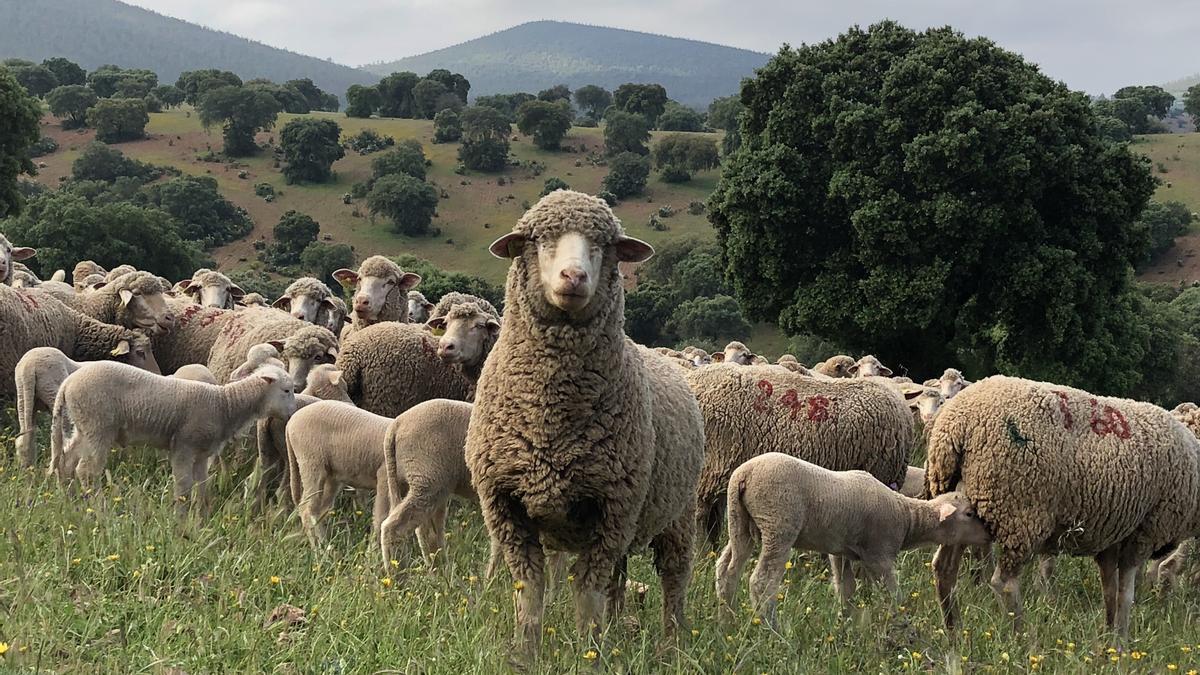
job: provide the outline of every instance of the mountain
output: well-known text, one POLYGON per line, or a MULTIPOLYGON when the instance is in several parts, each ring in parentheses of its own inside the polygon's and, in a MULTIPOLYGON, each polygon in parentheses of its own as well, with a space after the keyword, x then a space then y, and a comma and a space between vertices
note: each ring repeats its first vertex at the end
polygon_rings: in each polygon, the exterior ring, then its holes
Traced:
POLYGON ((611 28, 552 21, 538 21, 520 25, 450 47, 388 63, 367 65, 363 68, 382 75, 398 71, 411 71, 422 75, 438 67, 464 74, 471 82, 471 96, 521 91, 534 92, 564 82, 573 89, 588 84, 597 84, 610 89, 627 82, 663 84, 671 98, 688 105, 703 107, 716 97, 737 93, 741 78, 750 76, 771 57, 766 54, 698 41, 611 28))
POLYGON ((38 61, 55 56, 63 56, 90 70, 104 64, 114 64, 127 68, 145 68, 157 72, 161 83, 174 83, 180 72, 210 67, 234 71, 244 79, 263 77, 279 82, 306 77, 327 92, 343 96, 350 84, 372 84, 380 78, 364 71, 275 48, 227 33, 216 31, 113 0, 0 0, 0 59, 14 57, 38 61))
POLYGON ((1167 91, 1179 97, 1190 87, 1200 83, 1200 73, 1182 78, 1160 85, 1167 91))

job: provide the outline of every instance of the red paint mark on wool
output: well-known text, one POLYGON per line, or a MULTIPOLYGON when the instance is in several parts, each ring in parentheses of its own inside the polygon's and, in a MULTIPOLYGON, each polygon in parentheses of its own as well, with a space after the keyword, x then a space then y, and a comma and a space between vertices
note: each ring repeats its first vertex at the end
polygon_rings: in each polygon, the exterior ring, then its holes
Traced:
POLYGON ((800 412, 803 408, 804 404, 794 389, 788 389, 780 400, 782 404, 791 410, 791 419, 795 420, 800 412))
POLYGON ((1130 425, 1124 415, 1118 410, 1108 405, 1100 407, 1095 399, 1091 399, 1092 413, 1090 424, 1092 431, 1100 436, 1114 435, 1122 439, 1128 439, 1131 435, 1130 425), (1096 413, 1099 407, 1100 414, 1096 413))
POLYGON ((769 399, 773 393, 773 385, 765 379, 760 381, 756 384, 760 392, 753 405, 753 409, 761 412, 769 409, 769 399))
POLYGON ((829 421, 833 419, 833 413, 830 408, 831 404, 830 399, 822 395, 807 397, 807 403, 808 407, 807 416, 810 421, 819 422, 829 421))
MULTIPOLYGON (((1069 397, 1065 392, 1059 391, 1054 392, 1059 399, 1059 408, 1062 413, 1064 418, 1063 425, 1065 429, 1070 430, 1073 426, 1073 418, 1068 405, 1069 397)), ((1093 400, 1093 406, 1095 403, 1094 398, 1093 400)))
POLYGON ((24 306, 27 312, 31 312, 39 307, 39 303, 29 294, 22 290, 18 290, 17 296, 24 306))
POLYGON ((202 309, 200 305, 193 304, 188 306, 181 315, 178 322, 179 326, 186 326, 197 313, 202 309))

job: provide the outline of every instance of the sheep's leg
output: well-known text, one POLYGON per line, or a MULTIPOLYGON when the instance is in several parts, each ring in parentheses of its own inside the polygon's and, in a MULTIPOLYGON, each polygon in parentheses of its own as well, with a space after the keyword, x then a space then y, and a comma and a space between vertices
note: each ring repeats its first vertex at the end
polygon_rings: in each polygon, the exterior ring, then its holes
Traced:
POLYGON ((494 578, 498 567, 503 557, 499 543, 496 539, 489 534, 489 557, 484 576, 485 580, 489 581, 494 578))
POLYGON ((325 539, 324 525, 321 520, 332 508, 340 486, 330 477, 321 475, 315 470, 311 470, 308 475, 302 475, 302 484, 303 488, 301 503, 298 507, 301 517, 302 524, 308 537, 310 544, 314 551, 319 551, 325 539))
MULTIPOLYGON (((19 425, 19 434, 16 441, 16 450, 22 467, 29 467, 34 465, 37 459, 36 434, 36 411, 37 403, 36 399, 31 400, 21 382, 18 382, 17 410, 19 425)), ((54 465, 52 456, 51 469, 54 465)))
POLYGON ((73 462, 71 470, 78 479, 84 493, 99 491, 99 480, 106 467, 111 444, 98 439, 94 439, 78 433, 71 441, 68 446, 73 452, 73 462))
POLYGON ((390 510, 389 499, 386 477, 381 471, 377 478, 373 506, 371 531, 372 547, 380 542, 381 525, 388 515, 390 510))
POLYGON ((1141 561, 1132 562, 1123 560, 1119 568, 1119 584, 1117 592, 1117 606, 1115 618, 1115 628, 1118 638, 1122 642, 1127 639, 1132 608, 1135 598, 1135 590, 1137 575, 1141 565, 1141 561))
POLYGON ((444 566, 449 567, 449 558, 445 536, 445 531, 448 508, 448 499, 439 503, 432 508, 432 514, 417 531, 426 530, 426 541, 429 549, 425 556, 426 562, 432 568, 437 558, 442 558, 444 566))
POLYGON ((901 600, 896 575, 894 561, 885 558, 868 561, 864 561, 864 567, 869 571, 871 575, 878 579, 887 591, 890 597, 896 604, 900 604, 901 600))
MULTIPOLYGON (((944 623, 947 629, 953 629, 957 622, 957 615, 954 600, 954 593, 964 548, 963 546, 942 545, 937 550, 933 558, 932 564, 936 589, 943 616, 944 623)), ((953 630, 948 630, 948 635, 954 636, 953 630)))
POLYGON ((177 517, 181 520, 185 520, 189 512, 189 502, 192 497, 192 491, 194 483, 194 476, 195 458, 191 453, 181 449, 175 449, 169 456, 174 483, 174 495, 176 502, 175 508, 177 517))
POLYGON ((535 527, 529 520, 522 504, 510 495, 481 490, 480 500, 489 534, 498 544, 513 577, 516 592, 515 633, 514 638, 518 661, 526 663, 536 657, 541 641, 545 585, 544 573, 545 555, 535 527))
POLYGON ((1039 588, 1049 599, 1053 599, 1053 588, 1051 583, 1056 567, 1057 556, 1051 554, 1042 554, 1039 560, 1037 580, 1039 588))
POLYGON ((1098 566, 1103 599, 1104 601, 1106 626, 1111 629, 1115 618, 1117 606, 1117 597, 1119 582, 1118 557, 1116 547, 1111 547, 1094 556, 1094 560, 1098 566))
POLYGON ((197 454, 194 460, 192 471, 192 477, 194 488, 196 513, 202 517, 207 517, 211 512, 210 493, 210 479, 209 470, 212 459, 217 452, 197 454))
POLYGON ((996 567, 991 579, 990 584, 1003 609, 1013 616, 1014 630, 1018 633, 1022 632, 1023 622, 1022 606, 1019 577, 1020 572, 1029 556, 1017 551, 1005 549, 996 567))
MULTIPOLYGON (((667 529, 652 540, 651 547, 654 552, 654 563, 661 580, 663 588, 663 626, 668 639, 675 639, 688 628, 684 612, 687 588, 692 576, 695 531, 693 518, 688 514, 679 518, 667 529)), ((620 591, 623 595, 625 586, 623 582, 620 591)))
MULTIPOLYGON (((432 545, 432 533, 420 531, 426 529, 425 524, 438 506, 431 501, 426 487, 418 484, 410 484, 407 493, 402 501, 382 522, 380 528, 380 544, 386 574, 390 569, 390 562, 393 558, 392 553, 394 543, 402 539, 417 529, 419 542, 423 539, 426 547, 432 545)), ((426 553, 423 547, 422 551, 423 559, 426 553)))
POLYGON ((546 555, 546 576, 547 580, 546 587, 545 601, 548 606, 553 603, 553 599, 567 577, 568 557, 566 553, 559 551, 548 551, 546 555))
POLYGON ((627 570, 628 556, 623 556, 617 560, 613 566, 612 574, 609 580, 607 591, 607 604, 606 613, 610 620, 619 618, 623 611, 624 606, 625 584, 628 575, 627 570))
POLYGON ((719 494, 709 497, 702 497, 699 502, 697 525, 704 534, 702 541, 707 542, 708 550, 718 550, 720 536, 725 515, 724 511, 727 498, 725 494, 719 494))
POLYGON ((856 582, 853 561, 844 556, 829 555, 828 558, 830 563, 832 582, 844 608, 850 606, 856 589, 856 582))
POLYGON ((773 630, 778 630, 776 611, 777 602, 776 594, 786 572, 786 563, 791 551, 791 545, 795 540, 794 536, 782 536, 770 531, 761 532, 762 544, 758 562, 750 578, 750 600, 755 612, 764 619, 773 630))
POLYGON ((1151 561, 1149 568, 1152 573, 1148 575, 1147 580, 1151 583, 1158 582, 1164 592, 1170 590, 1183 568, 1191 551, 1196 544, 1196 540, 1190 540, 1179 545, 1174 551, 1161 561, 1151 561))

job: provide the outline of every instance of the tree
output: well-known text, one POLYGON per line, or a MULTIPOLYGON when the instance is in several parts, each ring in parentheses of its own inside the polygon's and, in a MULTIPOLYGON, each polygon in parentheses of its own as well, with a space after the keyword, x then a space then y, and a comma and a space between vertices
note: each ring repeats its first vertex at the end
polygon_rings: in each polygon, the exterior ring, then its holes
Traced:
POLYGON ((207 91, 201 98, 198 107, 201 122, 207 128, 217 124, 222 124, 225 154, 234 157, 254 154, 258 149, 254 135, 260 130, 268 130, 274 126, 279 110, 278 101, 268 93, 239 86, 221 86, 207 91))
POLYGON ((672 313, 666 330, 682 339, 693 338, 710 341, 720 341, 734 339, 742 340, 748 336, 751 328, 743 316, 736 300, 728 295, 720 295, 713 297, 700 297, 682 302, 672 313))
POLYGON ((1097 132, 1102 138, 1114 143, 1123 143, 1132 140, 1132 135, 1129 125, 1121 120, 1114 117, 1106 116, 1098 116, 1096 123, 1097 132))
POLYGON ((537 100, 548 102, 566 101, 569 105, 571 98, 571 92, 569 88, 566 84, 559 84, 550 88, 539 91, 537 95, 537 100))
POLYGON ((319 223, 306 214, 293 210, 289 210, 283 215, 275 226, 273 232, 279 251, 285 255, 287 264, 295 263, 309 245, 317 242, 319 231, 319 223))
POLYGON ((470 87, 470 83, 463 75, 451 72, 445 69, 435 69, 428 74, 425 79, 433 80, 442 84, 448 92, 452 94, 459 100, 462 105, 466 104, 470 87))
POLYGON ((614 194, 620 199, 641 193, 644 189, 649 175, 650 167, 648 159, 633 152, 624 152, 612 158, 609 162, 609 172, 602 181, 603 188, 614 194))
POLYGON ((111 98, 98 101, 86 114, 87 124, 96 129, 96 140, 106 143, 114 143, 145 138, 145 126, 150 122, 145 102, 140 99, 123 99, 111 98))
POLYGON ((86 71, 77 64, 63 57, 53 57, 43 61, 42 65, 49 69, 55 76, 60 86, 82 85, 86 84, 86 71))
POLYGON ((1193 124, 1200 125, 1200 82, 1188 88, 1183 98, 1184 110, 1193 118, 1193 124))
POLYGON ((247 82, 243 85, 245 89, 266 93, 276 100, 279 110, 286 113, 302 115, 310 113, 311 109, 308 101, 298 90, 293 87, 277 84, 268 80, 256 79, 247 82))
POLYGON ((125 75, 118 83, 113 98, 144 99, 150 95, 153 89, 157 87, 157 77, 149 79, 138 76, 125 75))
POLYGON ((1151 200, 1141 214, 1139 222, 1146 228, 1150 239, 1150 245, 1144 258, 1139 263, 1139 267, 1165 252, 1174 246, 1175 238, 1185 233, 1193 219, 1192 213, 1186 204, 1176 201, 1160 202, 1151 200))
POLYGON ((458 153, 459 160, 468 169, 484 171, 499 171, 506 165, 509 149, 510 123, 503 113, 493 108, 478 105, 464 109, 461 115, 463 141, 458 153))
POLYGON ((505 118, 510 122, 515 120, 517 109, 526 102, 537 99, 534 95, 524 92, 483 96, 476 98, 475 105, 494 109, 502 113, 505 118))
POLYGON ((112 64, 101 66, 87 75, 87 85, 101 98, 121 97, 126 98, 144 98, 158 83, 157 75, 152 71, 141 69, 123 69, 112 64))
POLYGON ((376 87, 381 97, 379 112, 380 117, 389 117, 410 118, 414 116, 413 90, 421 78, 412 72, 396 72, 382 79, 376 87))
POLYGON ((547 195, 556 190, 569 190, 570 186, 563 180, 557 177, 551 177, 544 182, 543 190, 540 192, 539 198, 547 195))
POLYGON ((663 113, 668 99, 665 88, 657 84, 645 84, 627 83, 619 86, 613 93, 613 105, 620 110, 639 115, 645 118, 648 126, 652 128, 657 124, 658 117, 663 113))
POLYGON ((632 152, 642 155, 648 154, 649 151, 645 144, 650 138, 649 126, 643 116, 618 110, 610 110, 606 115, 606 120, 604 130, 604 136, 606 151, 610 155, 614 155, 624 152, 632 152))
POLYGON ((421 278, 421 291, 430 301, 435 302, 448 292, 454 291, 470 294, 487 300, 499 310, 503 309, 504 291, 503 287, 480 277, 465 274, 458 272, 447 272, 436 267, 428 261, 406 253, 394 259, 402 269, 418 274, 421 278))
POLYGON ((326 182, 332 178, 332 164, 346 155, 340 141, 341 128, 337 123, 330 119, 306 117, 293 120, 284 125, 280 133, 280 144, 286 164, 283 168, 282 173, 289 184, 301 181, 326 182))
POLYGON ((1095 115, 1086 97, 1041 74, 1035 66, 981 38, 969 39, 947 27, 916 32, 885 21, 817 45, 783 49, 742 86, 742 145, 726 163, 708 206, 736 298, 749 320, 775 320, 791 334, 808 333, 925 373, 956 365, 978 374, 1002 372, 1112 393, 1128 392, 1139 383, 1146 333, 1130 290, 1130 267, 1145 254, 1147 236, 1134 222, 1155 188, 1145 160, 1097 136, 1095 115))
POLYGON ((185 239, 197 242, 204 248, 212 248, 246 236, 253 228, 253 222, 245 211, 227 200, 219 193, 216 179, 210 176, 180 176, 164 182, 149 184, 144 191, 146 202, 157 207, 172 216, 177 222, 180 235, 185 239))
POLYGON ((152 92, 152 96, 158 100, 165 108, 173 108, 179 106, 185 101, 186 95, 182 90, 173 85, 168 84, 156 87, 152 92))
POLYGON ((426 119, 432 119, 441 108, 438 107, 439 102, 444 102, 443 97, 450 93, 449 89, 439 81, 429 78, 420 80, 413 88, 412 93, 414 108, 414 115, 426 119))
POLYGON ((1093 104, 1098 114, 1118 119, 1127 125, 1132 134, 1150 133, 1154 131, 1152 120, 1162 119, 1167 113, 1174 102, 1174 96, 1157 86, 1127 86, 1116 91, 1111 99, 1100 99, 1093 104))
POLYGON ((50 111, 62 120, 62 128, 67 129, 75 129, 86 125, 87 111, 98 102, 98 98, 90 88, 82 85, 69 85, 58 87, 50 92, 46 98, 50 111))
POLYGON ((192 105, 198 105, 202 97, 210 90, 226 86, 239 87, 243 85, 242 79, 236 73, 214 69, 205 69, 193 71, 186 71, 180 74, 175 86, 184 92, 186 102, 192 105))
POLYGON ((521 105, 517 113, 517 126, 521 133, 532 136, 536 146, 546 150, 557 150, 566 134, 571 129, 572 115, 568 101, 561 99, 554 103, 543 100, 530 101, 521 105))
POLYGON ((598 120, 603 116, 604 112, 612 103, 612 94, 607 90, 597 85, 587 85, 578 89, 574 93, 574 100, 578 107, 594 120, 598 120))
POLYGON ((283 86, 299 92, 304 98, 310 110, 316 110, 336 112, 339 106, 335 105, 331 108, 328 94, 315 85, 310 78, 301 78, 286 81, 283 86))
POLYGON ((438 203, 438 193, 432 186, 419 179, 403 174, 386 175, 376 181, 368 197, 368 207, 372 215, 381 215, 393 221, 393 229, 398 233, 410 236, 418 236, 427 234, 438 203))
POLYGON ((347 91, 347 107, 345 113, 347 117, 360 118, 368 118, 380 108, 382 100, 379 90, 375 87, 355 84, 350 86, 347 91))
POLYGON ((100 181, 110 183, 124 177, 133 177, 142 182, 153 180, 162 175, 162 171, 156 167, 127 157, 119 150, 101 142, 91 142, 72 163, 72 177, 74 181, 100 181))
POLYGON ((735 128, 738 124, 739 116, 745 108, 738 94, 715 99, 709 104, 707 122, 711 127, 728 131, 735 128))
POLYGON ((337 280, 332 277, 333 272, 341 268, 353 269, 356 262, 354 253, 350 246, 343 244, 329 244, 313 241, 300 253, 300 264, 305 271, 334 288, 338 288, 337 280))
POLYGON ((454 142, 460 140, 462 136, 462 128, 459 115, 454 110, 446 109, 439 112, 434 118, 434 125, 435 129, 434 142, 437 143, 454 142))
POLYGON ((655 167, 665 174, 673 173, 681 177, 680 182, 689 180, 693 172, 712 169, 719 165, 719 156, 715 142, 710 138, 677 133, 664 136, 655 144, 652 155, 655 167))
POLYGON ((633 340, 644 345, 662 345, 675 342, 678 337, 668 332, 667 325, 672 313, 678 306, 675 294, 669 285, 660 282, 639 280, 638 284, 633 291, 626 293, 625 304, 625 332, 633 340))
POLYGON ((41 115, 41 106, 26 91, 6 67, 0 67, 0 121, 0 176, 0 218, 21 212, 22 199, 18 187, 17 177, 23 173, 34 174, 35 168, 29 156, 29 148, 40 140, 39 122, 41 115))
POLYGON ((372 163, 373 178, 377 179, 390 175, 406 175, 424 181, 426 177, 426 159, 421 144, 414 139, 408 139, 396 145, 395 149, 375 158, 372 163))
POLYGON ((664 111, 658 118, 658 128, 665 131, 674 131, 697 132, 704 130, 704 119, 699 113, 692 109, 672 101, 668 103, 664 111))
POLYGON ((43 65, 29 64, 10 68, 19 83, 33 96, 41 98, 57 87, 60 83, 52 70, 43 65))

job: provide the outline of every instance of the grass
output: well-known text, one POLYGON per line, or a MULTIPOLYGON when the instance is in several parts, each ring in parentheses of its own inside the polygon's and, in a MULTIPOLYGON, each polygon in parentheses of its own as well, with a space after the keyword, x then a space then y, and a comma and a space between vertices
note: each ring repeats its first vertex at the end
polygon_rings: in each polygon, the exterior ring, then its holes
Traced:
POLYGON ((1139 152, 1151 158, 1153 174, 1162 181, 1153 198, 1160 201, 1177 200, 1187 205, 1195 212, 1200 212, 1200 134, 1192 133, 1183 134, 1157 134, 1137 137, 1131 147, 1135 152, 1139 152), (1160 163, 1168 171, 1164 174, 1157 168, 1160 163))
MULTIPOLYGON (((172 515, 168 468, 153 450, 120 451, 110 463, 111 479, 97 496, 73 497, 39 471, 20 469, 10 457, 0 458, 0 642, 9 646, 0 660, 0 672, 77 672, 506 673, 512 632, 513 588, 506 574, 489 584, 480 579, 487 554, 486 534, 476 508, 461 503, 451 511, 449 565, 435 570, 406 566, 385 582, 367 539, 370 511, 349 498, 339 501, 330 530, 334 535, 326 552, 312 554, 293 516, 254 516, 243 498, 245 469, 232 466, 217 475, 212 517, 180 526, 172 515), (285 603, 306 612, 304 623, 265 623, 274 610, 285 603)), ((644 608, 630 601, 625 617, 613 623, 601 647, 576 637, 569 594, 561 588, 547 610, 542 660, 532 673, 587 672, 591 649, 604 670, 615 672, 1027 672, 1184 672, 1200 668, 1200 588, 1163 596, 1142 592, 1135 610, 1131 651, 1110 654, 1094 564, 1081 558, 1060 561, 1051 600, 1026 580, 1027 633, 1016 636, 986 587, 961 582, 962 630, 955 645, 944 635, 927 565, 930 551, 904 553, 900 564, 903 605, 892 605, 876 587, 859 597, 860 604, 841 614, 828 582, 825 560, 810 554, 794 554, 780 605, 782 636, 754 624, 744 606, 736 626, 717 625, 712 586, 714 559, 703 554, 697 560, 687 612, 692 628, 679 649, 665 648, 659 614, 659 589, 646 555, 633 559, 630 576, 651 586, 644 608)))

